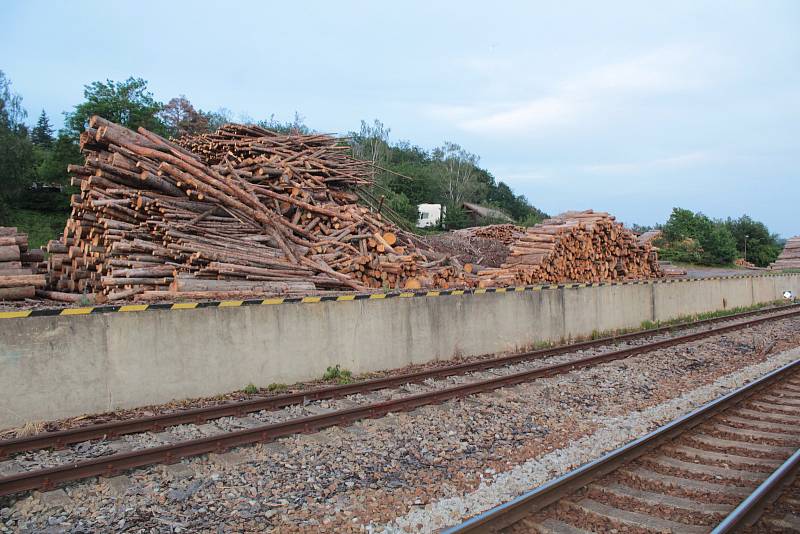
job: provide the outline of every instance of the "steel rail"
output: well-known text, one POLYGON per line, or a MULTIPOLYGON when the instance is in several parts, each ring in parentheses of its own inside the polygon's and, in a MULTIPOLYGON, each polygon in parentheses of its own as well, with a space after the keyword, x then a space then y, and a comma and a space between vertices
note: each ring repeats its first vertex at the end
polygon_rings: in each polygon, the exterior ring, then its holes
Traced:
POLYGON ((532 513, 540 510, 650 451, 664 444, 721 412, 743 401, 787 376, 800 368, 800 358, 755 380, 744 386, 706 404, 683 416, 580 467, 546 483, 507 502, 474 517, 457 526, 445 530, 442 534, 485 533, 494 533, 515 523, 532 513))
MULTIPOLYGON (((122 435, 151 431, 161 431, 169 427, 184 424, 201 424, 224 417, 241 417, 247 414, 263 410, 275 410, 309 401, 339 398, 349 395, 422 382, 429 379, 440 378, 490 369, 620 342, 645 338, 681 329, 698 327, 791 309, 800 308, 800 304, 783 306, 668 326, 625 334, 483 360, 362 381, 351 384, 325 387, 307 391, 226 403, 220 405, 182 410, 177 412, 79 427, 0 441, 0 460, 17 453, 47 448, 63 448, 70 444, 96 439, 114 439, 122 435)), ((781 314, 773 317, 778 319, 787 314, 781 314)))
POLYGON ((781 491, 794 480, 800 470, 800 448, 780 466, 742 502, 720 523, 712 530, 710 534, 725 534, 739 531, 754 524, 760 517, 765 507, 778 497, 781 491))
POLYGON ((278 438, 300 433, 307 433, 338 425, 346 425, 362 419, 378 417, 394 412, 411 410, 425 405, 441 403, 447 400, 492 390, 607 362, 625 358, 657 349, 681 344, 762 323, 798 315, 800 310, 790 312, 668 339, 649 344, 601 354, 564 363, 545 366, 539 368, 386 401, 318 415, 290 420, 162 446, 137 450, 45 469, 14 474, 0 479, 0 496, 36 489, 49 489, 59 484, 94 476, 113 476, 127 469, 159 463, 173 463, 187 457, 216 452, 221 453, 233 447, 252 443, 273 441, 278 438))

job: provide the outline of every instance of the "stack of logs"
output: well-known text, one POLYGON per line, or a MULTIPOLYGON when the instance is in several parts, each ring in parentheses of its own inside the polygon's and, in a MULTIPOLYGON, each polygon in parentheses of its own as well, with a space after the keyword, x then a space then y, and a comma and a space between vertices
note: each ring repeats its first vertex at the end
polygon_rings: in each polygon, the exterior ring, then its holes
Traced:
POLYGON ((68 168, 81 192, 72 198, 72 212, 61 239, 48 244, 53 299, 61 292, 88 293, 95 302, 120 299, 229 298, 268 294, 307 294, 320 290, 363 290, 371 288, 448 287, 452 284, 474 284, 478 281, 440 260, 425 257, 410 238, 367 208, 358 205, 350 188, 369 182, 374 172, 370 164, 347 156, 347 147, 328 135, 282 135, 254 126, 226 125, 215 133, 169 141, 140 127, 137 133, 95 116, 80 140, 86 163, 68 168))
POLYGON ((38 288, 42 288, 46 285, 44 257, 44 252, 40 249, 28 250, 28 236, 23 233, 19 233, 15 227, 0 227, 0 300, 20 300, 34 297, 38 288))
POLYGON ((577 282, 596 282, 613 280, 650 278, 662 276, 656 255, 649 243, 639 244, 634 234, 615 221, 613 217, 606 213, 589 211, 567 212, 530 228, 511 245, 511 252, 502 266, 496 269, 484 269, 478 273, 481 287, 503 286, 546 282, 553 283, 572 281, 577 282))
POLYGON ((770 264, 769 268, 778 270, 783 269, 795 269, 800 268, 800 236, 795 236, 787 240, 782 251, 775 262, 770 264))
POLYGON ((457 237, 474 238, 474 237, 494 239, 508 245, 512 243, 525 232, 525 228, 512 224, 499 224, 495 225, 491 225, 467 228, 456 230, 452 233, 457 237))

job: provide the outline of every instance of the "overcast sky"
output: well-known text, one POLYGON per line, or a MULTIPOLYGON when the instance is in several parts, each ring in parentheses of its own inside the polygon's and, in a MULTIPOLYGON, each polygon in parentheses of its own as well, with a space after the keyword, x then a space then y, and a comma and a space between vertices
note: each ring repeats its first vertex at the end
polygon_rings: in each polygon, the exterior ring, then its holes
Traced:
POLYGON ((391 138, 431 148, 448 139, 479 155, 483 166, 547 213, 589 208, 610 211, 627 223, 662 223, 676 205, 718 217, 748 213, 784 236, 800 234, 800 1, 735 2, 430 2, 168 2, 4 1, 0 65, 23 98, 32 122, 43 108, 60 125, 62 113, 81 101, 83 86, 95 80, 143 77, 159 101, 183 94, 202 110, 226 108, 245 117, 291 119, 297 110, 315 130, 344 133, 358 128, 360 120, 378 118, 391 128, 391 138))

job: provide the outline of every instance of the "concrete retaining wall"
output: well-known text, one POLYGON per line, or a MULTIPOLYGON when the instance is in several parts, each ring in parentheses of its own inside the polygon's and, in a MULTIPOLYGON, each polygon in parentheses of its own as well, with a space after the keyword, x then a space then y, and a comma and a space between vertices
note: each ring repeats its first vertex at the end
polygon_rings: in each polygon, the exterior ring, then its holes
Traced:
POLYGON ((685 315, 778 300, 786 289, 800 294, 800 275, 765 276, 543 289, 482 294, 271 305, 42 317, 0 320, 0 429, 33 420, 45 420, 185 398, 212 395, 243 388, 247 384, 291 383, 321 376, 327 366, 338 364, 358 373, 453 357, 520 350, 539 342, 591 335, 592 331, 636 327, 646 320, 665 320, 685 315))

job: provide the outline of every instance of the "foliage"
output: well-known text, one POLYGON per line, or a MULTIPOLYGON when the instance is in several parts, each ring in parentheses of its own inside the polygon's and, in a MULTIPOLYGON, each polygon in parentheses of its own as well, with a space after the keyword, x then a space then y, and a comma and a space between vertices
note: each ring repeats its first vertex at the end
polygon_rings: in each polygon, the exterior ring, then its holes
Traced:
POLYGON ((118 82, 108 80, 104 82, 97 81, 85 86, 84 95, 85 101, 75 107, 73 112, 65 114, 65 130, 76 140, 88 124, 88 119, 93 115, 97 115, 131 129, 135 130, 140 126, 161 135, 168 135, 167 127, 158 116, 163 107, 147 89, 147 82, 140 78, 129 77, 126 81, 118 82))
POLYGON ((339 384, 347 384, 352 382, 352 372, 346 369, 341 368, 339 364, 332 366, 327 367, 326 371, 323 375, 322 379, 325 381, 333 381, 339 384))
POLYGON ((712 220, 703 214, 680 208, 674 208, 669 219, 662 229, 663 233, 662 257, 673 260, 708 265, 724 265, 732 263, 737 256, 736 242, 728 227, 721 221, 712 220))
POLYGON ((11 90, 11 81, 0 70, 0 220, 5 220, 9 214, 9 210, 15 199, 35 177, 34 165, 35 159, 34 147, 28 136, 28 129, 22 121, 26 118, 27 114, 22 106, 22 97, 11 90))
POLYGON ((746 259, 763 268, 776 259, 781 250, 780 240, 776 234, 771 234, 765 224, 744 215, 737 219, 713 220, 702 214, 679 208, 674 208, 668 222, 662 227, 663 237, 657 243, 661 248, 661 257, 677 261, 710 265, 730 264, 737 257, 745 258, 745 240, 747 244, 746 259))
POLYGON ((446 141, 443 146, 433 150, 432 155, 444 202, 448 206, 460 206, 464 202, 476 197, 482 183, 477 176, 479 157, 467 151, 457 144, 446 141))
POLYGON ((288 385, 281 383, 272 383, 268 385, 267 390, 270 392, 277 393, 285 391, 288 389, 288 385))
POLYGON ((2 224, 16 227, 22 232, 28 234, 30 248, 36 248, 45 245, 48 241, 57 237, 62 233, 68 217, 68 211, 54 212, 45 212, 34 210, 10 208, 2 224))
POLYGON ((183 94, 178 97, 172 98, 157 114, 158 118, 162 121, 169 135, 173 137, 179 137, 185 135, 194 135, 208 131, 209 123, 209 117, 201 112, 196 111, 194 107, 183 94))
MULTIPOLYGON (((259 121, 257 124, 262 127, 282 134, 307 134, 311 133, 311 129, 305 124, 305 118, 295 111, 293 122, 282 122, 276 119, 274 114, 267 120, 259 121)), ((227 113, 230 119, 230 112, 227 113)), ((231 122, 229 119, 225 122, 231 122)))
POLYGON ((36 124, 31 131, 31 140, 36 147, 50 148, 54 142, 53 129, 44 110, 43 109, 36 124))
POLYGON ((254 384, 250 383, 243 389, 244 393, 245 393, 250 395, 255 394, 258 392, 258 388, 254 384))
MULTIPOLYGON (((374 196, 384 195, 392 208, 406 218, 412 226, 416 221, 416 205, 423 203, 443 204, 446 208, 447 214, 443 223, 447 228, 459 228, 469 225, 470 221, 461 208, 463 202, 472 202, 496 208, 508 214, 519 223, 535 224, 546 218, 546 214, 532 206, 523 195, 515 195, 507 184, 498 181, 487 171, 479 166, 479 158, 456 144, 447 142, 430 152, 407 141, 402 141, 392 144, 389 140, 390 129, 376 119, 370 124, 363 120, 359 131, 349 133, 350 144, 356 157, 371 161, 383 169, 377 173, 374 196)), ((485 220, 480 224, 487 224, 493 221, 485 220)))
POLYGON ((64 131, 61 131, 50 149, 44 150, 40 150, 39 162, 37 165, 37 174, 39 179, 44 182, 50 184, 56 183, 66 185, 68 182, 67 165, 72 164, 78 164, 82 162, 78 142, 64 131))
POLYGON ((782 249, 777 234, 771 234, 765 224, 754 220, 746 214, 736 219, 727 218, 725 225, 733 236, 736 242, 736 247, 742 257, 760 267, 765 267, 776 260, 782 249), (746 255, 745 252, 745 242, 746 244, 746 255))

